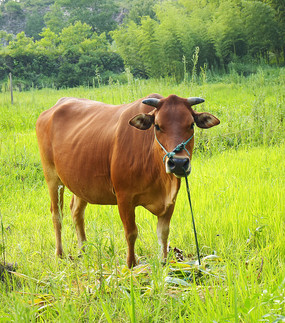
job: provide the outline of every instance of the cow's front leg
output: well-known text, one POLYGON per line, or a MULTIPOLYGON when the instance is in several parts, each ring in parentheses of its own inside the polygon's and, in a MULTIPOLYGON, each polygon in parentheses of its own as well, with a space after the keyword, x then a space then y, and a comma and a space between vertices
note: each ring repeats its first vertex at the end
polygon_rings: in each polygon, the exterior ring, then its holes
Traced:
POLYGON ((128 247, 127 264, 130 269, 136 265, 135 253, 134 249, 135 247, 135 243, 138 233, 137 227, 135 221, 135 208, 128 201, 122 200, 120 201, 118 198, 118 206, 121 219, 124 227, 125 235, 127 241, 128 247))
POLYGON ((157 234, 158 240, 161 246, 162 254, 163 259, 166 260, 167 256, 167 244, 169 233, 169 227, 171 218, 173 213, 174 207, 175 206, 170 206, 166 213, 164 215, 160 216, 158 216, 157 230, 157 234))

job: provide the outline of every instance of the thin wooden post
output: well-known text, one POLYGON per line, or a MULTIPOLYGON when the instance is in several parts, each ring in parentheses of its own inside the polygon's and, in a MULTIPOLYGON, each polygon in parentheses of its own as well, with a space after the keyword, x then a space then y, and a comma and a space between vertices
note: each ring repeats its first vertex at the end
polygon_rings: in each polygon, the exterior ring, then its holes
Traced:
POLYGON ((11 98, 11 103, 13 106, 13 90, 12 77, 12 73, 9 73, 10 86, 11 98))

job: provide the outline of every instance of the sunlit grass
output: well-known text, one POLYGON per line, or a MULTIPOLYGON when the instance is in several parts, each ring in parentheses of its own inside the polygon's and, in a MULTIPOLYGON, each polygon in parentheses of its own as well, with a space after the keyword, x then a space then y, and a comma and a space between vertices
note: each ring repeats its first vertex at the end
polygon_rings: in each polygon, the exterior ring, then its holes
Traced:
MULTIPOLYGON (((200 157, 193 162, 194 169, 190 179, 193 204, 202 256, 217 253, 222 258, 222 266, 219 272, 226 281, 206 278, 186 290, 172 290, 164 284, 165 270, 160 264, 158 253, 159 249, 155 233, 156 218, 141 208, 138 209, 137 219, 139 230, 139 238, 137 242, 137 253, 141 262, 150 264, 151 269, 145 284, 136 283, 134 293, 137 304, 136 314, 139 321, 152 319, 148 308, 154 309, 160 304, 159 319, 167 319, 169 307, 175 305, 172 309, 172 321, 178 320, 180 311, 183 318, 196 318, 200 321, 219 320, 234 317, 234 300, 237 296, 238 316, 256 320, 269 313, 276 300, 282 302, 283 289, 281 284, 285 273, 284 262, 285 251, 283 238, 284 226, 284 202, 285 193, 284 176, 280 176, 285 167, 284 159, 285 145, 273 148, 255 148, 250 151, 229 152, 204 160, 200 157), (144 286, 151 288, 146 297, 144 286)), ((121 275, 109 285, 106 281, 100 292, 100 270, 104 280, 116 269, 120 272, 124 268, 126 248, 122 227, 116 207, 88 206, 86 217, 86 228, 88 237, 87 252, 83 259, 72 262, 67 259, 58 262, 54 257, 54 235, 48 208, 48 196, 43 181, 40 186, 20 191, 14 191, 14 199, 1 206, 4 217, 4 227, 7 228, 6 239, 7 261, 18 261, 18 272, 28 276, 24 279, 17 278, 21 281, 21 287, 13 291, 6 291, 3 284, 3 304, 12 305, 5 300, 13 295, 13 306, 18 306, 17 315, 26 308, 28 317, 32 318, 36 309, 29 304, 46 294, 53 295, 49 301, 52 305, 49 313, 44 314, 45 319, 51 315, 58 316, 57 311, 67 320, 67 312, 71 316, 69 322, 82 314, 81 307, 97 312, 97 318, 104 314, 102 303, 112 319, 123 320, 131 315, 128 306, 130 299, 130 279, 122 279, 121 275), (75 308, 71 311, 70 305, 75 302, 75 308)), ((180 192, 171 226, 170 245, 181 248, 186 254, 195 254, 194 238, 184 185, 180 192)), ((65 251, 74 256, 78 253, 73 225, 66 205, 63 234, 65 251)), ((10 319, 17 320, 16 311, 9 314, 10 319)), ((285 307, 281 304, 281 309, 271 314, 281 314, 285 307)), ((66 191, 66 200, 70 199, 70 193, 66 191)))
MULTIPOLYGON (((7 322, 50 321, 63 322, 99 321, 106 322, 183 322, 252 322, 281 320, 285 311, 284 304, 285 250, 284 235, 285 227, 284 210, 285 190, 284 95, 279 89, 284 79, 280 70, 271 78, 263 72, 248 79, 229 79, 227 83, 219 83, 190 86, 180 85, 165 81, 133 81, 129 85, 86 89, 82 88, 57 91, 50 89, 15 94, 15 106, 9 105, 9 93, 0 93, 0 209, 4 231, 4 240, 0 239, 0 263, 3 263, 3 252, 8 263, 18 263, 17 274, 12 279, 6 278, 6 283, 0 281, 0 321, 7 322), (122 224, 116 206, 88 206, 86 212, 87 251, 82 258, 76 258, 78 251, 75 232, 69 211, 71 193, 66 189, 65 196, 63 231, 63 244, 66 255, 71 255, 76 259, 72 261, 67 257, 60 261, 54 257, 55 240, 49 207, 50 203, 41 168, 34 130, 35 121, 40 112, 50 107, 62 96, 84 97, 116 104, 130 101, 153 92, 159 92, 165 95, 175 93, 181 96, 202 96, 206 98, 206 104, 198 109, 211 112, 221 119, 221 126, 205 131, 196 131, 196 148, 192 164, 193 170, 189 178, 192 201, 202 257, 216 253, 222 260, 211 265, 213 276, 204 274, 187 287, 166 285, 165 279, 169 271, 168 266, 161 266, 156 231, 156 217, 142 208, 137 208, 137 220, 139 235, 136 245, 136 251, 140 264, 147 264, 145 272, 138 269, 131 274, 125 267, 126 245, 122 224)), ((183 180, 171 224, 170 245, 182 249, 187 259, 196 259, 195 243, 189 207, 186 196, 185 184, 183 180)))

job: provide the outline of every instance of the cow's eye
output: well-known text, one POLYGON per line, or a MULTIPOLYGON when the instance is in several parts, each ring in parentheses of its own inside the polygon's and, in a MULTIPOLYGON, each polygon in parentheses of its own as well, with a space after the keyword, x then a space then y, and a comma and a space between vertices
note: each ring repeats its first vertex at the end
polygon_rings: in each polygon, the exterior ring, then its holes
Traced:
POLYGON ((160 129, 160 128, 158 124, 155 124, 155 128, 158 132, 160 129))
POLYGON ((194 129, 194 123, 192 123, 190 127, 190 129, 194 129))

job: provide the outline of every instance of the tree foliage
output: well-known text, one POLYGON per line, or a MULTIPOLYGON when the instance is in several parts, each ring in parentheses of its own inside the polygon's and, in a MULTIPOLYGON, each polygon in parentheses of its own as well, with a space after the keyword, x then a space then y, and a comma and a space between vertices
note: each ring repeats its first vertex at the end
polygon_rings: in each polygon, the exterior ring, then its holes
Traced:
POLYGON ((63 12, 61 8, 58 4, 54 4, 50 7, 50 11, 47 12, 44 17, 45 23, 47 27, 48 28, 52 31, 56 33, 60 33, 61 31, 66 25, 67 24, 66 19, 63 12))
MULTIPOLYGON (((116 75, 122 72, 124 68, 123 62, 120 56, 110 50, 108 42, 104 33, 100 35, 92 31, 91 26, 78 22, 63 29, 59 35, 47 28, 42 31, 40 35, 40 39, 36 41, 20 32, 15 39, 10 41, 4 50, 0 51, 0 75, 6 75, 10 72, 24 84, 28 82, 40 87, 50 85, 70 87, 77 86, 83 84, 90 84, 94 83, 94 79, 100 75, 103 82, 107 82, 110 76, 116 79, 116 75)), ((8 37, 8 34, 1 37, 8 37)))
POLYGON ((128 12, 125 18, 125 21, 133 21, 136 23, 140 23, 142 17, 149 16, 150 18, 155 19, 156 18, 156 14, 154 8, 155 4, 159 2, 159 0, 126 0, 125 3, 124 9, 128 12))
POLYGON ((91 26, 92 30, 100 34, 101 33, 106 32, 107 33, 117 27, 117 22, 112 18, 118 13, 118 7, 114 0, 56 0, 52 8, 52 11, 46 15, 46 22, 48 26, 52 30, 56 32, 60 31, 62 29, 63 25, 68 26, 69 24, 73 24, 78 21, 85 23, 91 26))
POLYGON ((278 21, 276 9, 268 3, 259 1, 241 0, 222 0, 218 1, 194 0, 170 1, 157 2, 154 8, 155 18, 141 18, 139 23, 128 23, 112 33, 118 51, 126 63, 134 73, 140 68, 140 74, 145 74, 150 77, 156 76, 175 75, 178 79, 182 78, 185 68, 189 71, 193 68, 192 56, 197 46, 200 50, 198 65, 202 66, 206 63, 210 67, 217 67, 226 69, 229 64, 236 60, 245 60, 251 57, 258 59, 262 57, 268 60, 269 52, 279 54, 284 45, 284 40, 281 40, 282 29, 278 21), (129 58, 134 57, 134 49, 139 55, 143 63, 136 62, 129 58), (149 29, 153 29, 151 33, 146 33, 146 21, 149 29))
POLYGON ((159 77, 172 76, 179 80, 185 79, 186 74, 204 68, 227 70, 234 66, 239 66, 241 73, 246 71, 242 64, 254 60, 273 61, 279 64, 284 64, 285 52, 285 1, 277 0, 100 0, 2 0, 0 6, 0 80, 5 78, 8 72, 12 72, 17 77, 37 84, 52 83, 58 86, 72 86, 91 83, 100 74, 105 81, 111 76, 121 72, 126 65, 134 75, 141 77, 159 77))

